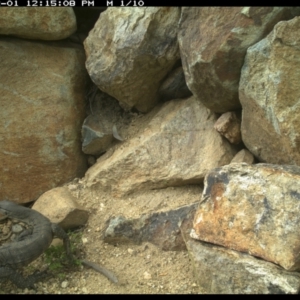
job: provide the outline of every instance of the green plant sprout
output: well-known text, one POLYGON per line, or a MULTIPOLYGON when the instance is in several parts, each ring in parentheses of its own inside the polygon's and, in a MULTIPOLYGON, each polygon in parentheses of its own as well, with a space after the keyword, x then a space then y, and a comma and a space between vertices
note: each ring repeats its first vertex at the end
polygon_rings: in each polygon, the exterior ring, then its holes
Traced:
MULTIPOLYGON (((77 267, 81 265, 81 260, 74 256, 73 260, 70 265, 70 260, 69 260, 62 244, 57 246, 51 246, 44 252, 45 262, 49 265, 49 270, 53 272, 57 276, 61 279, 64 279, 66 275, 65 272, 71 267, 77 267)), ((68 234, 70 240, 71 248, 71 252, 73 253, 79 250, 82 246, 82 231, 69 231, 68 234)))

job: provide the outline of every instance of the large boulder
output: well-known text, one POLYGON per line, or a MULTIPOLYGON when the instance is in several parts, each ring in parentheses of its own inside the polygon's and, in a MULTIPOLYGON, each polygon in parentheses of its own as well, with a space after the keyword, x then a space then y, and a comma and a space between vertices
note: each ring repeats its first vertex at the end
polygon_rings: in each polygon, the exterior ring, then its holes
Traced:
POLYGON ((86 169, 86 159, 81 151, 80 130, 84 117, 84 90, 87 73, 84 68, 85 57, 82 48, 76 48, 67 44, 32 42, 6 37, 2 37, 0 44, 0 92, 1 96, 0 103, 0 163, 1 167, 0 180, 0 199, 6 199, 21 203, 32 201, 36 199, 44 192, 63 183, 83 175, 86 169))
POLYGON ((300 64, 299 58, 300 36, 300 17, 296 17, 289 21, 279 22, 274 29, 267 37, 248 49, 242 72, 239 91, 240 99, 243 109, 241 130, 243 140, 248 149, 262 162, 281 164, 293 164, 300 165, 300 124, 299 120, 300 108, 299 104, 300 94, 299 74, 300 64))
POLYGON ((75 32, 77 28, 76 23, 76 18, 72 8, 68 7, 57 7, 54 9, 49 9, 49 7, 1 7, 0 14, 0 34, 9 35, 13 35, 19 37, 28 39, 51 40, 60 40, 68 37, 75 32))
POLYGON ((230 163, 236 151, 232 146, 215 131, 213 126, 218 117, 198 101, 194 96, 186 100, 175 100, 165 103, 156 113, 151 119, 147 114, 144 120, 150 119, 148 124, 143 124, 144 129, 136 136, 125 142, 111 153, 107 153, 98 159, 97 163, 88 170, 85 177, 88 186, 98 185, 114 192, 116 196, 143 189, 163 188, 169 186, 183 185, 190 183, 202 183, 204 176, 210 169, 230 163))
POLYGON ((135 107, 139 110, 145 112, 152 108, 158 100, 158 90, 162 81, 180 57, 177 39, 178 23, 180 15, 180 9, 177 7, 146 7, 130 8, 123 7, 115 8, 109 8, 101 14, 97 22, 84 43, 85 50, 87 56, 86 67, 94 83, 103 91, 112 96, 122 103, 127 108, 135 107))
POLYGON ((231 250, 211 244, 190 239, 186 241, 187 248, 194 268, 195 280, 205 293, 214 294, 298 294, 300 290, 300 274, 297 272, 290 272, 282 269, 274 264, 256 258, 250 255, 231 250))
POLYGON ((210 171, 205 178, 205 185, 200 204, 195 215, 193 229, 191 236, 194 238, 250 254, 278 264, 287 270, 300 270, 300 188, 299 184, 300 176, 300 167, 284 165, 284 166, 265 164, 250 165, 243 163, 239 164, 235 163, 210 171))
POLYGON ((197 98, 210 109, 216 112, 225 112, 239 108, 238 87, 240 74, 247 48, 262 39, 272 30, 273 26, 281 20, 286 20, 300 14, 299 8, 279 7, 189 7, 183 7, 180 21, 178 37, 183 67, 188 87, 197 98))

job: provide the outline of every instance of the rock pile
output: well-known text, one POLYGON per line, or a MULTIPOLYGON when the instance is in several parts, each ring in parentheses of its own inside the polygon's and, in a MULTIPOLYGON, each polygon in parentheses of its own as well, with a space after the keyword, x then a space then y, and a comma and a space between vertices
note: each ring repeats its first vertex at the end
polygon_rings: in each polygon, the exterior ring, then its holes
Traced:
POLYGON ((299 63, 300 59, 300 7, 150 7, 122 8, 113 7, 106 9, 71 9, 2 8, 0 12, 0 101, 1 147, 0 200, 7 199, 20 203, 35 201, 43 192, 35 207, 46 214, 52 200, 66 208, 67 224, 74 226, 86 221, 87 213, 77 205, 65 188, 56 188, 76 178, 81 178, 82 189, 87 193, 108 193, 122 202, 131 197, 154 203, 155 192, 169 195, 164 207, 133 217, 116 215, 108 219, 103 238, 108 242, 135 243, 150 241, 165 250, 188 250, 194 266, 195 276, 200 286, 208 293, 298 293, 300 289, 300 229, 299 183, 300 175, 300 124, 298 116, 300 107, 299 63), (185 197, 192 184, 198 187, 198 197, 185 197), (184 197, 184 203, 179 207, 172 205, 172 200, 184 197))

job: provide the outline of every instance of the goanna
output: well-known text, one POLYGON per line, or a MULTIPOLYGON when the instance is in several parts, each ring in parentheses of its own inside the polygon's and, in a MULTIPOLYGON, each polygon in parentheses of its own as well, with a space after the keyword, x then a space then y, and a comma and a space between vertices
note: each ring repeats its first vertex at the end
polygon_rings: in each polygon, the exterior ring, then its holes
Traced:
POLYGON ((72 254, 70 248, 70 244, 68 236, 61 227, 56 224, 50 222, 48 218, 36 211, 16 204, 10 201, 5 200, 0 202, 0 213, 7 217, 7 218, 16 219, 29 225, 30 230, 22 234, 17 240, 0 247, 0 278, 7 278, 9 279, 20 288, 33 287, 35 282, 45 276, 44 272, 35 273, 25 278, 17 271, 20 268, 27 265, 39 257, 50 245, 54 236, 63 239, 65 249, 70 260, 72 260, 72 254))

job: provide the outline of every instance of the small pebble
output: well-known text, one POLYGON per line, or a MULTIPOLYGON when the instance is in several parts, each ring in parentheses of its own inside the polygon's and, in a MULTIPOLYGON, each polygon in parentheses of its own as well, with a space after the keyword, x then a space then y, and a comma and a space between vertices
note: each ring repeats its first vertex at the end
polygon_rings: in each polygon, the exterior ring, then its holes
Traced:
POLYGON ((130 248, 127 249, 127 250, 129 254, 133 254, 134 250, 130 248))
POLYGON ((71 190, 76 190, 77 188, 77 186, 72 184, 68 186, 68 189, 71 190))
POLYGON ((145 271, 143 275, 144 279, 147 279, 148 280, 152 278, 152 276, 149 272, 145 271))
POLYGON ((66 288, 68 285, 69 284, 68 281, 63 281, 61 284, 62 289, 63 288, 66 288))

